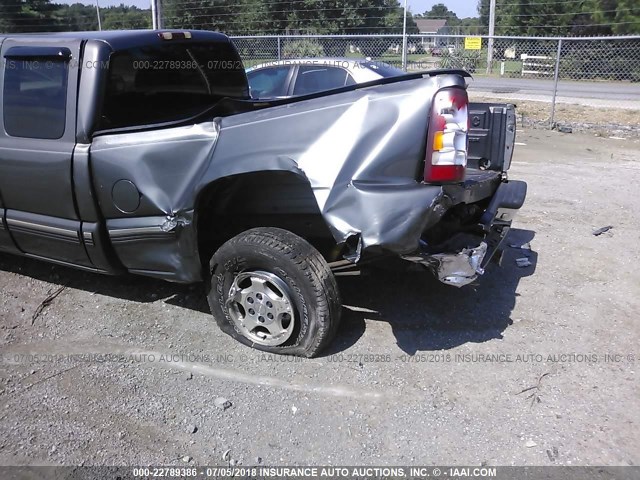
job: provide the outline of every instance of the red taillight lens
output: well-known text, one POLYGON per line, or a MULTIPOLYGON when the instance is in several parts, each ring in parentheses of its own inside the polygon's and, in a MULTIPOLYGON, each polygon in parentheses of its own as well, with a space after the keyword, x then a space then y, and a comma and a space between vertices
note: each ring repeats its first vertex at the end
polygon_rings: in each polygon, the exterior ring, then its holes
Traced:
POLYGON ((436 183, 460 182, 464 179, 467 160, 468 104, 468 98, 466 90, 454 87, 441 90, 434 96, 427 140, 424 177, 425 182, 436 183))

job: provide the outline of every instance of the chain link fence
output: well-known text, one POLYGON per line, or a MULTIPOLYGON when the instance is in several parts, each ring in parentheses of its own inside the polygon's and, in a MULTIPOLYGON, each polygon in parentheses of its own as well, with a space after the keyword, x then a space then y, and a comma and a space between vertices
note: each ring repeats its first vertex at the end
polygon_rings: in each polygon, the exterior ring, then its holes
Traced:
POLYGON ((603 80, 640 82, 640 36, 591 38, 581 37, 572 38, 516 37, 474 37, 482 40, 475 45, 480 49, 465 49, 465 36, 431 36, 407 35, 406 55, 403 47, 404 43, 402 35, 377 35, 373 36, 335 35, 328 36, 289 35, 285 36, 253 36, 231 37, 248 67, 261 62, 293 58, 342 57, 370 57, 410 71, 428 68, 463 68, 477 74, 486 74, 512 78, 518 77, 552 79, 557 66, 559 79, 578 80, 603 80))
POLYGON ((328 57, 366 58, 387 63, 409 72, 442 68, 461 68, 471 73, 475 79, 470 81, 470 93, 481 97, 526 104, 531 120, 551 126, 561 122, 576 123, 576 119, 564 114, 566 107, 556 109, 557 105, 578 104, 594 107, 625 108, 636 113, 640 108, 640 36, 588 38, 488 37, 475 37, 475 45, 470 45, 464 36, 408 35, 405 40, 402 35, 352 36, 348 35, 315 36, 309 35, 289 35, 285 36, 253 36, 231 37, 247 67, 275 60, 328 57))

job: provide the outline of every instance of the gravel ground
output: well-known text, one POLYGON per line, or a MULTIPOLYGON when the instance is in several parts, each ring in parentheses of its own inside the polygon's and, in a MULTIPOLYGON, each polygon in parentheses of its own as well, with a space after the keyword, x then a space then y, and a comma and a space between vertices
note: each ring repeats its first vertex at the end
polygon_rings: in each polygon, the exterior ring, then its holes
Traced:
MULTIPOLYGON (((575 132, 586 133, 606 137, 613 136, 626 139, 631 138, 640 138, 640 101, 624 105, 608 100, 599 102, 591 99, 586 100, 558 97, 555 111, 554 122, 558 126, 569 127, 575 132)), ((551 95, 531 96, 514 93, 501 95, 493 93, 474 90, 470 90, 469 95, 472 101, 505 103, 506 102, 517 104, 518 125, 540 129, 549 129, 551 114, 551 95)))
POLYGON ((0 253, 0 465, 145 465, 295 464, 614 465, 637 465, 640 461, 640 392, 637 370, 640 359, 640 272, 637 267, 640 221, 635 193, 640 182, 640 142, 531 130, 520 133, 511 175, 529 182, 529 197, 507 242, 518 246, 530 241, 532 251, 508 248, 502 267, 494 266, 475 284, 459 290, 442 285, 424 273, 379 273, 339 280, 345 306, 338 338, 322 358, 303 360, 258 353, 221 334, 207 312, 200 286, 179 286, 141 278, 100 277, 0 253), (32 321, 40 303, 61 286, 68 286, 32 321), (517 268, 515 259, 529 255, 531 267, 517 268), (614 228, 598 237, 591 234, 594 229, 609 225, 614 228))

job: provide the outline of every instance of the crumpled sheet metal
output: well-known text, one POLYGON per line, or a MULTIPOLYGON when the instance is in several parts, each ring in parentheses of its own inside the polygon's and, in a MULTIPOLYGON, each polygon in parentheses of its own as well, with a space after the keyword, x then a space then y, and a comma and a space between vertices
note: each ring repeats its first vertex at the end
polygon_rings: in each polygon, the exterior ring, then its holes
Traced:
POLYGON ((212 156, 219 133, 218 125, 211 121, 191 126, 100 136, 94 138, 91 149, 91 161, 96 191, 105 218, 117 218, 131 216, 122 213, 114 207, 111 195, 112 186, 120 179, 127 179, 134 183, 141 193, 140 205, 134 216, 155 216, 163 214, 170 216, 193 208, 194 194, 194 183, 205 174, 212 156))
MULTIPOLYGON (((424 146, 431 101, 436 91, 444 86, 464 86, 462 77, 452 74, 376 86, 228 116, 190 126, 99 136, 94 139, 91 148, 91 160, 97 197, 104 216, 111 224, 118 219, 129 219, 133 225, 136 217, 160 217, 178 218, 194 209, 200 192, 216 180, 235 175, 268 171, 292 172, 310 185, 321 213, 336 241, 341 244, 353 236, 358 237, 360 249, 378 246, 404 255, 418 250, 420 234, 429 222, 435 223, 444 212, 439 203, 443 196, 442 187, 420 185, 417 168, 424 159, 424 146), (121 179, 130 180, 140 190, 140 207, 133 215, 118 211, 111 197, 112 186, 121 179)), ((184 224, 174 230, 190 230, 194 227, 184 224)), ((163 228, 174 231, 172 221, 163 228)), ((181 268, 176 261, 168 269, 181 268)))
POLYGON ((340 243, 355 235, 359 236, 362 248, 378 246, 400 253, 410 253, 418 248, 420 235, 428 222, 437 220, 433 207, 443 196, 442 187, 421 185, 416 179, 417 167, 424 159, 424 145, 431 101, 436 90, 445 86, 464 85, 464 80, 457 75, 444 75, 374 87, 226 118, 221 120, 221 131, 211 167, 202 183, 206 183, 218 177, 263 169, 283 169, 290 160, 289 170, 304 176, 310 184, 321 212, 336 241, 340 243))
POLYGON ((404 259, 416 263, 420 263, 431 269, 441 282, 452 286, 461 287, 472 283, 478 276, 484 274, 484 269, 480 267, 487 252, 488 246, 486 242, 481 242, 479 246, 472 248, 466 248, 457 253, 446 253, 418 256, 403 256, 404 259))

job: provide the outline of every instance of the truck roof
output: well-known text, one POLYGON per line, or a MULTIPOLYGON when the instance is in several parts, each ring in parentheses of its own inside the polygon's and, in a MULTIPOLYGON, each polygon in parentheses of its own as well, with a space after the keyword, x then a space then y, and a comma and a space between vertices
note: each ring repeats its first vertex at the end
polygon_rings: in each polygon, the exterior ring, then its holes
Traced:
POLYGON ((46 39, 47 43, 54 43, 57 39, 62 43, 74 40, 86 41, 91 40, 103 41, 111 46, 113 50, 120 50, 144 45, 157 44, 168 44, 174 42, 229 42, 228 37, 222 33, 200 30, 187 30, 164 29, 160 30, 122 30, 100 31, 58 32, 7 34, 0 34, 0 43, 6 38, 23 39, 46 39), (191 39, 177 38, 170 40, 164 39, 159 35, 163 33, 191 33, 191 39))

